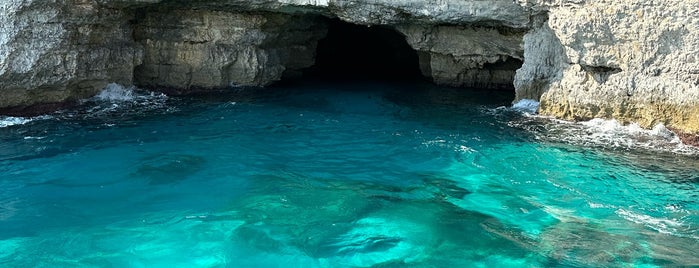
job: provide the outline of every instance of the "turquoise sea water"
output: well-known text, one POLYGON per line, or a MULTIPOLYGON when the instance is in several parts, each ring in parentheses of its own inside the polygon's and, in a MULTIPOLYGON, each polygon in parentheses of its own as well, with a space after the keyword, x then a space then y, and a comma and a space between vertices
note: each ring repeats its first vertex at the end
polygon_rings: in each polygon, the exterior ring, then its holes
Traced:
POLYGON ((37 118, 0 118, 0 267, 579 267, 624 267, 699 266, 699 163, 695 150, 681 145, 662 127, 648 131, 600 120, 577 124, 529 116, 510 107, 511 95, 406 84, 361 82, 341 86, 321 83, 294 84, 260 91, 247 89, 185 98, 173 98, 115 87, 75 109, 37 118))

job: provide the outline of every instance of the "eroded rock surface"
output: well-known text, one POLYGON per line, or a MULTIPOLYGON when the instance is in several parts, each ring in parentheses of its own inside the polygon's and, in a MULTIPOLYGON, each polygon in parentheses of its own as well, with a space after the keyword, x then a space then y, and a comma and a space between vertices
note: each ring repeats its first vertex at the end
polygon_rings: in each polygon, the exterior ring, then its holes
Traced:
POLYGON ((684 132, 699 133, 699 1, 694 0, 686 1, 671 0, 661 1, 580 1, 520 1, 533 10, 537 8, 548 12, 548 20, 534 27, 525 37, 525 64, 518 72, 516 82, 518 98, 534 98, 540 95, 541 103, 540 113, 566 119, 583 120, 594 118, 613 118, 623 122, 637 122, 646 128, 661 123, 684 132))
POLYGON ((137 84, 145 86, 189 90, 193 88, 221 88, 231 86, 263 86, 279 80, 285 75, 313 65, 317 41, 326 34, 325 24, 316 16, 297 16, 274 13, 261 13, 257 14, 202 10, 156 10, 138 14, 142 19, 137 22, 134 37, 144 48, 144 62, 135 69, 134 74, 137 84))
POLYGON ((109 82, 132 84, 133 69, 141 61, 141 47, 132 40, 128 18, 122 10, 103 8, 91 1, 19 1, 11 0, 0 3, 0 107, 14 107, 21 108, 28 105, 64 102, 92 96, 109 82))
POLYGON ((235 85, 266 85, 314 64, 316 43, 325 36, 324 19, 333 18, 361 25, 389 25, 405 35, 407 43, 418 52, 422 74, 437 83, 456 86, 503 87, 514 85, 518 97, 541 100, 540 113, 566 119, 583 120, 597 117, 614 118, 624 122, 638 122, 646 128, 661 123, 685 133, 699 133, 699 0, 649 0, 614 1, 606 0, 458 0, 220 0, 198 1, 134 0, 67 0, 54 2, 33 0, 7 0, 0 3, 0 107, 4 108, 70 101, 95 94, 109 82, 187 91, 198 88, 217 88, 235 85))
MULTIPOLYGON (((178 92, 199 89, 246 85, 260 86, 267 85, 314 63, 315 45, 326 33, 321 17, 337 17, 347 22, 365 25, 408 25, 406 29, 435 29, 429 42, 412 39, 411 45, 422 52, 424 62, 433 71, 424 73, 438 83, 469 86, 499 84, 511 79, 501 71, 482 72, 477 69, 485 64, 496 64, 512 54, 521 59, 521 48, 513 52, 509 47, 520 46, 520 40, 506 40, 508 53, 493 52, 478 56, 479 51, 463 51, 473 47, 484 48, 482 41, 472 41, 471 47, 446 47, 452 33, 458 33, 459 40, 467 40, 481 32, 492 36, 497 27, 524 29, 529 25, 529 15, 523 7, 508 0, 472 1, 415 0, 411 1, 278 0, 246 0, 176 1, 148 0, 67 0, 54 3, 35 0, 7 0, 0 5, 0 108, 29 106, 39 104, 69 101, 94 95, 109 82, 174 89, 178 92), (470 26, 437 26, 446 24, 470 26), (498 82, 479 81, 491 79, 498 82)), ((405 32, 425 35, 417 30, 410 30, 405 32)))
POLYGON ((480 27, 407 25, 398 27, 399 31, 406 35, 407 42, 418 52, 422 74, 439 84, 454 86, 478 87, 487 88, 511 88, 515 72, 521 65, 523 57, 522 39, 524 33, 520 30, 507 28, 480 27))

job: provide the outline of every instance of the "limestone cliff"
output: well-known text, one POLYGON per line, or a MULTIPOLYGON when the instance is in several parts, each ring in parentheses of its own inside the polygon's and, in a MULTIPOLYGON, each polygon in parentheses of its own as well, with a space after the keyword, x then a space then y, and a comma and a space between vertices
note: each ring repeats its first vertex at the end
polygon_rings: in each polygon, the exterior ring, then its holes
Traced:
POLYGON ((566 119, 585 120, 598 117, 616 119, 623 122, 637 122, 646 128, 661 123, 684 132, 699 133, 699 0, 631 1, 578 1, 522 1, 531 11, 549 17, 547 21, 533 25, 532 29, 525 37, 525 64, 518 72, 515 82, 520 98, 535 98, 540 95, 541 103, 540 113, 566 119))
POLYGON ((346 22, 363 25, 387 25, 404 35, 407 43, 417 51, 422 74, 440 84, 497 88, 514 86, 518 99, 527 98, 541 100, 540 113, 567 119, 582 120, 595 117, 614 118, 624 122, 638 122, 647 127, 660 123, 687 133, 699 133, 699 0, 633 0, 627 1, 591 0, 227 0, 5 0, 0 5, 0 108, 15 110, 40 104, 65 102, 93 95, 110 82, 115 82, 185 92, 196 89, 219 88, 234 85, 268 85, 314 64, 317 42, 326 35, 327 18, 338 18, 346 22))

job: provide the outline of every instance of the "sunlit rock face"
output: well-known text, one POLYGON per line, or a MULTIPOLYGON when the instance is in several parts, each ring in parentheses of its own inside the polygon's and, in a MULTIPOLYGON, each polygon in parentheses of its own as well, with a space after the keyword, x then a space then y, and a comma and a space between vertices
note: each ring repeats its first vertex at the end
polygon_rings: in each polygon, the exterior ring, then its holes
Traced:
POLYGON ((682 132, 693 133, 699 132, 699 40, 699 2, 671 0, 663 1, 579 1, 520 1, 534 13, 538 13, 540 22, 534 24, 525 37, 524 66, 518 72, 515 82, 518 98, 541 98, 540 113, 566 119, 583 120, 594 118, 613 118, 626 123, 635 122, 647 128, 661 123, 682 132))
POLYGON ((540 113, 567 119, 582 120, 598 117, 615 118, 623 122, 637 122, 646 128, 661 123, 685 133, 699 133, 699 15, 695 1, 664 0, 600 1, 572 0, 491 0, 487 1, 395 0, 246 0, 176 1, 154 0, 69 0, 52 3, 30 0, 7 0, 0 4, 0 104, 3 109, 70 101, 94 95, 109 82, 173 90, 178 93, 235 86, 265 86, 289 76, 298 76, 305 68, 315 65, 318 42, 324 38, 331 18, 350 24, 387 27, 403 35, 407 44, 416 51, 420 74, 438 84, 463 87, 514 88, 518 99, 541 100, 540 113))

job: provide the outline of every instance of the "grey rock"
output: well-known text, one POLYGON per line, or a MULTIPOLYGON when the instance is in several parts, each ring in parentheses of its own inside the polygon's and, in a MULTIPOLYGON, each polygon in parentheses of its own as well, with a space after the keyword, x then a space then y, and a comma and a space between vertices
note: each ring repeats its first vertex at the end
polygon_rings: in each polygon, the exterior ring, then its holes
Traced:
POLYGON ((0 2, 0 107, 24 106, 39 103, 63 102, 91 96, 111 81, 131 85, 133 68, 141 62, 141 47, 131 39, 131 29, 128 23, 128 16, 122 10, 104 9, 89 1, 68 2, 28 1, 17 1, 13 0, 0 2))
POLYGON ((261 13, 257 14, 202 10, 160 10, 156 9, 139 14, 142 19, 136 22, 134 37, 144 48, 143 64, 138 66, 134 72, 135 80, 139 85, 187 90, 194 88, 219 88, 231 86, 263 86, 279 80, 285 75, 313 65, 317 41, 326 34, 325 25, 315 16, 298 16, 274 13, 261 13))
POLYGON ((495 88, 502 87, 511 87, 516 68, 520 67, 523 56, 523 46, 522 42, 524 31, 504 27, 498 28, 486 27, 404 25, 396 28, 406 36, 406 40, 412 47, 418 51, 421 69, 424 76, 432 78, 435 83, 456 86, 495 88))

